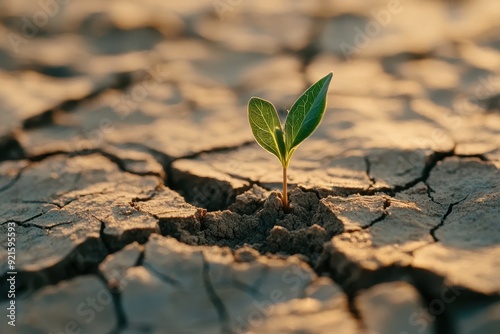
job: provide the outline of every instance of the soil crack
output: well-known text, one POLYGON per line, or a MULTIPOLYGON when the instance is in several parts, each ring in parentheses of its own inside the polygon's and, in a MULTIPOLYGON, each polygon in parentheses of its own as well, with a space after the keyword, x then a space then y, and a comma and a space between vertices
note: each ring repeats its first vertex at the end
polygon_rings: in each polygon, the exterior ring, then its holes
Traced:
POLYGON ((73 223, 74 222, 61 222, 63 223, 59 223, 49 226, 44 226, 33 224, 23 225, 26 227, 33 227, 38 228, 44 230, 50 230, 56 227, 60 226, 69 225, 73 223))
MULTIPOLYGON (((20 169, 16 175, 12 180, 2 187, 0 189, 0 193, 7 190, 11 188, 18 182, 21 177, 23 172, 29 167, 27 166, 25 166, 20 169)), ((1 162, 1 158, 0 160, 1 162)))
POLYGON ((92 91, 86 95, 78 99, 71 99, 65 100, 44 111, 34 116, 27 118, 23 121, 22 127, 24 130, 28 130, 42 127, 54 123, 57 112, 70 112, 83 103, 96 98, 105 92, 112 89, 124 89, 133 83, 132 77, 134 72, 124 72, 122 73, 116 73, 111 82, 105 83, 101 83, 92 91))
POLYGON ((110 288, 109 283, 106 279, 99 271, 96 275, 104 284, 107 288, 112 297, 113 305, 114 305, 115 315, 117 319, 117 324, 115 329, 110 333, 115 334, 122 332, 126 328, 128 324, 128 320, 122 304, 122 298, 121 293, 119 289, 110 288))
POLYGON ((435 191, 430 185, 427 181, 422 182, 424 183, 426 187, 426 191, 427 195, 431 201, 441 206, 443 206, 442 203, 437 202, 433 196, 432 193, 435 193, 435 191))
POLYGON ((64 203, 66 204, 61 204, 54 202, 39 200, 22 200, 21 203, 28 204, 43 204, 52 205, 60 209, 61 209, 66 205, 68 204, 64 203))
POLYGON ((203 263, 203 282, 209 298, 216 310, 221 324, 221 334, 228 334, 232 333, 229 324, 229 318, 227 310, 221 299, 217 294, 213 286, 209 275, 210 269, 210 265, 205 256, 203 252, 201 252, 201 255, 203 263))
POLYGON ((368 156, 365 156, 364 159, 366 166, 366 174, 368 178, 371 182, 371 183, 368 189, 375 185, 376 181, 376 179, 370 175, 371 173, 371 163, 368 156))
POLYGON ((93 217, 100 222, 100 227, 99 236, 104 246, 109 254, 113 253, 113 250, 107 238, 107 236, 104 231, 106 227, 106 226, 105 222, 92 215, 92 217, 93 217))
POLYGON ((199 156, 203 154, 220 153, 225 153, 234 151, 238 149, 246 147, 254 144, 256 142, 253 140, 249 141, 246 141, 237 145, 231 145, 227 146, 215 147, 210 149, 202 150, 173 159, 172 163, 173 162, 177 160, 188 159, 195 159, 199 157, 199 156))
POLYGON ((91 149, 80 150, 74 151, 68 151, 58 150, 41 154, 39 155, 28 157, 27 159, 32 162, 39 162, 44 160, 48 158, 60 155, 65 155, 69 158, 73 158, 79 156, 88 156, 94 154, 98 154, 102 156, 107 159, 118 167, 121 171, 140 176, 156 176, 160 178, 164 178, 157 173, 149 171, 147 172, 140 172, 128 169, 124 161, 118 156, 108 152, 104 149, 100 148, 93 148, 91 149))
POLYGON ((18 225, 18 226, 25 227, 36 226, 32 224, 25 224, 27 223, 42 216, 48 212, 49 210, 45 211, 47 212, 43 212, 38 214, 23 221, 9 220, 3 223, 2 224, 2 225, 12 222, 18 225))
POLYGON ((239 290, 250 295, 250 296, 254 298, 258 298, 261 297, 261 294, 258 289, 256 289, 252 286, 235 279, 233 279, 232 283, 233 287, 234 287, 239 290))
POLYGON ((393 188, 393 195, 400 192, 405 191, 411 188, 420 182, 426 182, 429 177, 431 172, 437 164, 439 162, 443 160, 448 157, 455 156, 455 146, 452 150, 444 152, 434 152, 429 156, 423 169, 421 173, 421 176, 409 182, 402 186, 397 186, 393 188))
MULTIPOLYGON (((167 285, 176 286, 180 285, 180 282, 174 279, 159 271, 151 265, 146 262, 142 264, 142 266, 151 272, 151 273, 162 281, 166 283, 167 285)), ((141 258, 139 256, 138 262, 140 261, 144 261, 140 259, 141 258)))
POLYGON ((436 235, 436 231, 443 226, 448 216, 452 213, 454 206, 466 200, 469 195, 467 195, 462 199, 456 202, 449 204, 446 212, 441 219, 440 223, 432 228, 430 231, 430 233, 434 241, 435 242, 439 242, 439 240, 436 235))
POLYGON ((367 228, 371 227, 377 223, 383 221, 389 214, 388 210, 386 210, 390 207, 391 203, 390 198, 385 198, 383 205, 383 213, 377 218, 371 222, 367 225, 363 227, 363 229, 367 229, 367 228))

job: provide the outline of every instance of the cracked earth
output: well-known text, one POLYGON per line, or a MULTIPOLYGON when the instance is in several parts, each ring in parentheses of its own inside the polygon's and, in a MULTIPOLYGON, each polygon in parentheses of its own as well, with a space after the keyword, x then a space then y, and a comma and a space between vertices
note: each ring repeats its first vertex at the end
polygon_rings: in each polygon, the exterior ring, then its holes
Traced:
MULTIPOLYGON (((500 33, 498 0, 402 2, 402 10, 375 36, 347 58, 341 43, 355 44, 356 32, 375 20, 372 12, 388 8, 385 1, 364 2, 312 1, 301 3, 258 1, 106 2, 70 1, 32 36, 14 44, 8 37, 0 41, 0 287, 8 291, 7 226, 16 226, 16 328, 0 322, 0 333, 368 333, 497 333, 500 326, 500 33), (282 117, 305 88, 332 69, 334 73, 326 114, 317 132, 296 151, 289 172, 291 211, 285 214, 280 206, 281 169, 278 161, 254 143, 246 117, 246 103, 252 95, 272 100, 282 117)), ((43 10, 27 0, 0 4, 0 33, 21 35, 24 20, 43 10)), ((0 309, 8 307, 7 293, 1 293, 0 309)))

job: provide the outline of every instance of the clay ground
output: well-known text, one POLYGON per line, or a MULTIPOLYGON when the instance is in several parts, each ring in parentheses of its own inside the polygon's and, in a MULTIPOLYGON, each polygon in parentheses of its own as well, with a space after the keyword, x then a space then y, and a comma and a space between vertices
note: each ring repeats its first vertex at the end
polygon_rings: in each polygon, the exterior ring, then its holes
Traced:
POLYGON ((491 334, 500 332, 500 3, 496 0, 430 1, 272 1, 268 0, 164 1, 15 1, 0 2, 0 115, 1 333, 311 333, 432 333, 491 334), (317 132, 295 152, 288 175, 292 212, 284 214, 280 203, 281 171, 279 161, 255 144, 247 121, 246 104, 251 95, 270 99, 283 116, 303 90, 330 71, 334 71, 325 117, 317 132), (10 276, 15 271, 16 327, 8 324, 10 276), (9 233, 15 233, 15 265, 9 264, 9 233))

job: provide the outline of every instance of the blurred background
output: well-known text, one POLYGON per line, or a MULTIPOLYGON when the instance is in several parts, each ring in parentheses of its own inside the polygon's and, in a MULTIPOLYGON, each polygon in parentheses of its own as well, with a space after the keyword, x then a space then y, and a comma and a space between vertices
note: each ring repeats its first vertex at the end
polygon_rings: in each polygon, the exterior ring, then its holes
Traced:
MULTIPOLYGON (((330 71, 334 73, 324 125, 314 135, 323 154, 338 155, 349 150, 379 148, 449 150, 456 145, 465 153, 485 153, 499 146, 500 32, 500 4, 497 0, 429 1, 393 0, 389 1, 331 0, 295 1, 278 0, 143 1, 17 0, 0 2, 0 159, 35 156, 57 151, 71 152, 99 147, 106 144, 121 145, 140 144, 174 158, 220 147, 235 147, 252 140, 246 117, 246 104, 251 95, 271 100, 283 115, 305 88, 330 71)), ((316 146, 308 143, 306 151, 314 151, 316 146)))

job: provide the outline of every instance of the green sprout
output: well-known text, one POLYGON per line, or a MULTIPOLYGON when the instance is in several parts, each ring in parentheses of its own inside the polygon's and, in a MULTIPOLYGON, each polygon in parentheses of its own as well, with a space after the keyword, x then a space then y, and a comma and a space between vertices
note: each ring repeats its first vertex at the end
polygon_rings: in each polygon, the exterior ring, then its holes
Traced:
POLYGON ((275 108, 271 102, 257 97, 253 97, 249 100, 248 107, 248 112, 249 122, 254 136, 258 144, 263 148, 275 156, 280 160, 283 170, 283 193, 282 200, 285 211, 289 211, 289 205, 287 191, 287 170, 292 156, 299 144, 312 134, 320 123, 326 108, 328 89, 333 73, 329 73, 310 87, 298 98, 289 111, 283 128, 275 108))

